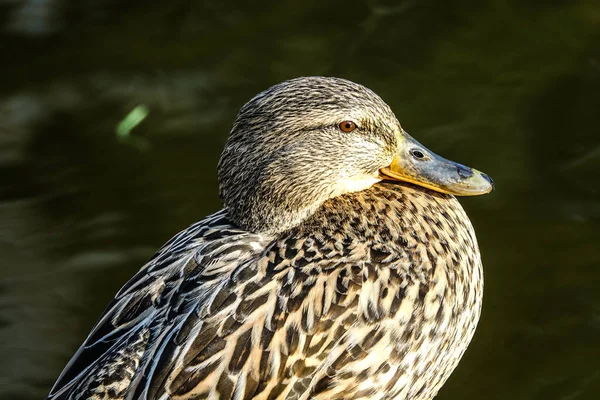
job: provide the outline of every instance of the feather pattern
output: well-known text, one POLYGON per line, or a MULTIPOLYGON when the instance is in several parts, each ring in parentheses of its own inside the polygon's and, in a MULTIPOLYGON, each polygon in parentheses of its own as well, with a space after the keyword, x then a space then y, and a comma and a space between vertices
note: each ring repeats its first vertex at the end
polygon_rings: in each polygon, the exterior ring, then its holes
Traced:
POLYGON ((381 183, 366 190, 329 199, 300 225, 276 235, 250 233, 231 222, 226 209, 213 214, 174 237, 122 288, 56 383, 48 399, 213 399, 258 400, 393 399, 430 400, 453 371, 472 337, 479 318, 483 286, 481 262, 473 228, 456 198, 404 184, 381 183))

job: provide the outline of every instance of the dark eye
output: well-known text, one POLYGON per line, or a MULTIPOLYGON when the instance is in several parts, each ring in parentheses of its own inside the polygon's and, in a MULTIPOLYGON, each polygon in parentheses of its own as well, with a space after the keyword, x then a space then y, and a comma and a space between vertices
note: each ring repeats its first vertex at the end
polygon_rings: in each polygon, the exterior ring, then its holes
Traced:
POLYGON ((414 149, 410 151, 410 152, 412 156, 418 159, 423 159, 425 157, 424 153, 417 149, 414 149))
POLYGON ((339 124, 339 128, 344 132, 348 133, 351 132, 356 129, 356 125, 354 122, 350 121, 344 121, 339 124))

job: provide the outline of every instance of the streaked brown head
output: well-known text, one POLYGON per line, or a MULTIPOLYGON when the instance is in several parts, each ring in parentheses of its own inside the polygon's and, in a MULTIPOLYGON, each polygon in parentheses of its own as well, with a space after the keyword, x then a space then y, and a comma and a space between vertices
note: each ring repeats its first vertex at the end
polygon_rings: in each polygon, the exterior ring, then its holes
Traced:
POLYGON ((366 189, 382 179, 408 181, 432 190, 458 195, 473 195, 486 193, 492 190, 491 180, 485 174, 435 155, 406 133, 387 104, 377 95, 366 87, 340 78, 320 77, 303 77, 280 83, 259 94, 242 107, 235 122, 219 163, 220 194, 234 222, 250 231, 272 233, 281 232, 299 224, 316 210, 327 199, 347 193, 366 189))

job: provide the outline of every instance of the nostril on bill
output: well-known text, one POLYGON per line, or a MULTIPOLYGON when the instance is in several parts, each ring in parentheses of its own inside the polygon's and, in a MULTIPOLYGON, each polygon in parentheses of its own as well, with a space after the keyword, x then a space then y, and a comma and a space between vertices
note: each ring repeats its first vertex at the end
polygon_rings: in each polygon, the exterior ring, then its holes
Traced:
POLYGON ((458 175, 462 178, 470 178, 472 175, 473 177, 473 172, 471 169, 459 164, 458 163, 456 167, 458 175))

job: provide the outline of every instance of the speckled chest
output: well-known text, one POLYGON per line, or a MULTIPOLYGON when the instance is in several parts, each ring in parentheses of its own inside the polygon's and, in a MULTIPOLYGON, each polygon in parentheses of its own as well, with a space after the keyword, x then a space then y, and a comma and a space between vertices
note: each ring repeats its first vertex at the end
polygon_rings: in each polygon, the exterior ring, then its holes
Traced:
POLYGON ((473 228, 463 210, 455 198, 426 191, 407 185, 395 185, 383 183, 365 191, 330 200, 311 218, 272 247, 259 269, 262 276, 278 282, 278 304, 271 316, 286 334, 288 345, 284 352, 295 357, 289 375, 301 382, 295 397, 292 393, 286 398, 327 399, 431 399, 454 369, 472 338, 480 313, 483 286, 481 263, 473 228))

